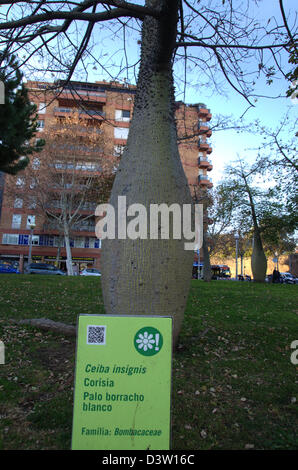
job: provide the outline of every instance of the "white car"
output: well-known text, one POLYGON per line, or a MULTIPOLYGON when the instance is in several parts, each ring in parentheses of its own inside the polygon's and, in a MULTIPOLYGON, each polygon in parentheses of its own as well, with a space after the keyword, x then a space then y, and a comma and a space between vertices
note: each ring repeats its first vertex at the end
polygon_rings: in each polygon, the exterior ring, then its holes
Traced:
POLYGON ((98 269, 94 268, 85 268, 85 269, 81 271, 80 275, 85 276, 101 276, 101 272, 98 269))

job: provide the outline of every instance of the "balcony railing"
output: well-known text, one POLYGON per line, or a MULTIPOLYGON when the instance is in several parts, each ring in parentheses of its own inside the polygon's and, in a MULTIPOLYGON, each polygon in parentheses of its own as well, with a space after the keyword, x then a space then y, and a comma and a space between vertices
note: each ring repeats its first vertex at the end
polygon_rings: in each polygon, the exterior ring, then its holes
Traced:
POLYGON ((209 129, 210 129, 210 125, 206 122, 204 121, 198 121, 198 129, 203 128, 201 127, 205 127, 209 129))
POLYGON ((95 233, 95 225, 83 224, 76 224, 72 226, 72 231, 78 231, 91 232, 95 233))
POLYGON ((63 107, 55 107, 54 110, 56 112, 65 113, 78 112, 80 116, 80 114, 87 114, 93 116, 98 116, 105 117, 105 112, 100 110, 90 109, 82 109, 63 107))
POLYGON ((212 179, 207 175, 199 175, 198 178, 199 183, 208 184, 212 185, 212 179))
MULTIPOLYGON (((78 232, 91 232, 95 233, 95 225, 83 224, 76 224, 71 227, 71 231, 78 232)), ((58 226, 60 225, 53 223, 47 223, 43 225, 43 231, 51 230, 53 231, 57 231, 61 232, 61 227, 58 226)))
POLYGON ((212 166, 212 165, 211 161, 204 157, 199 157, 198 160, 198 164, 199 166, 208 167, 212 166))
POLYGON ((198 147, 201 148, 208 148, 209 146, 208 142, 206 141, 201 140, 203 139, 199 139, 198 142, 198 147))

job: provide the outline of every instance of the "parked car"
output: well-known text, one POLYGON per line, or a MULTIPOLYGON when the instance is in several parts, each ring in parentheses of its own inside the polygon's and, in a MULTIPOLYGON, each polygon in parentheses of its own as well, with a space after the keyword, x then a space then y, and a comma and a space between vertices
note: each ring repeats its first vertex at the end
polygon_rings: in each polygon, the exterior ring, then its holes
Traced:
POLYGON ((60 275, 66 275, 66 273, 61 270, 50 264, 44 263, 32 263, 25 268, 25 273, 30 274, 41 274, 60 275))
POLYGON ((294 277, 291 273, 280 273, 282 282, 285 283, 290 284, 294 284, 298 283, 298 279, 294 277))
POLYGON ((84 268, 80 273, 80 275, 85 276, 101 276, 101 273, 98 269, 94 268, 84 268))
POLYGON ((9 264, 1 263, 0 264, 0 273, 5 273, 20 274, 20 270, 15 267, 9 264))

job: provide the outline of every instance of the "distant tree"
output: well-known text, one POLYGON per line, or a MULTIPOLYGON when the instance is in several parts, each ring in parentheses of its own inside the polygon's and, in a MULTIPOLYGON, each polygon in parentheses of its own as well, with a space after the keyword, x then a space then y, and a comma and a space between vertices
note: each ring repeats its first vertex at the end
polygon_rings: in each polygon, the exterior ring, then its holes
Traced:
POLYGON ((292 219, 292 223, 297 226, 298 191, 297 193, 298 179, 297 137, 298 137, 297 127, 298 119, 291 117, 291 110, 295 110, 293 106, 284 117, 280 121, 279 125, 274 129, 267 128, 259 122, 255 123, 254 133, 258 132, 264 139, 257 150, 258 154, 257 162, 258 166, 258 170, 266 179, 274 184, 275 197, 283 207, 282 213, 285 216, 292 219))
POLYGON ((251 266, 254 280, 258 282, 264 282, 267 268, 267 261, 264 250, 263 245, 259 220, 264 209, 268 204, 268 196, 270 192, 261 189, 255 184, 254 179, 257 173, 257 166, 247 167, 240 158, 236 164, 228 166, 227 173, 229 178, 227 184, 237 195, 237 207, 234 215, 234 219, 244 221, 248 232, 252 227, 253 235, 253 246, 251 258, 251 266))
POLYGON ((210 259, 211 256, 226 249, 226 237, 229 236, 229 231, 232 227, 232 217, 238 203, 238 194, 234 192, 232 188, 225 183, 221 183, 214 188, 210 190, 196 186, 192 186, 193 202, 199 204, 203 204, 204 219, 203 228, 203 242, 202 249, 204 261, 204 270, 203 279, 207 282, 211 280, 212 274, 210 259))
POLYGON ((283 205, 278 203, 272 205, 269 211, 263 213, 259 221, 265 252, 272 256, 294 253, 297 243, 296 231, 298 227, 297 220, 293 222, 293 217, 286 214, 283 205))
POLYGON ((40 139, 36 142, 32 139, 36 135, 38 125, 37 121, 36 106, 30 103, 27 90, 22 80, 23 76, 18 67, 18 63, 13 56, 8 59, 4 59, 0 53, 0 80, 4 83, 5 95, 5 103, 0 105, 0 171, 13 175, 25 168, 28 164, 29 160, 28 156, 40 151, 44 145, 44 141, 40 139))

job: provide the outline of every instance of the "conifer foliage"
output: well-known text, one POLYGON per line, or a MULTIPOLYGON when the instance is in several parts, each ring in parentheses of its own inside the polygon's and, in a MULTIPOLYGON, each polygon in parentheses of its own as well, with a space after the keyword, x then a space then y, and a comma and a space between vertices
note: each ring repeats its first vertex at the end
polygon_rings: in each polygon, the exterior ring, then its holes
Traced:
POLYGON ((38 124, 38 118, 36 105, 31 104, 28 96, 28 92, 23 82, 23 76, 19 69, 16 59, 12 56, 8 59, 0 56, 0 79, 4 85, 4 104, 0 104, 0 171, 10 174, 15 174, 26 167, 29 161, 29 155, 42 149, 44 144, 43 139, 34 140, 33 138, 37 132, 38 124))

